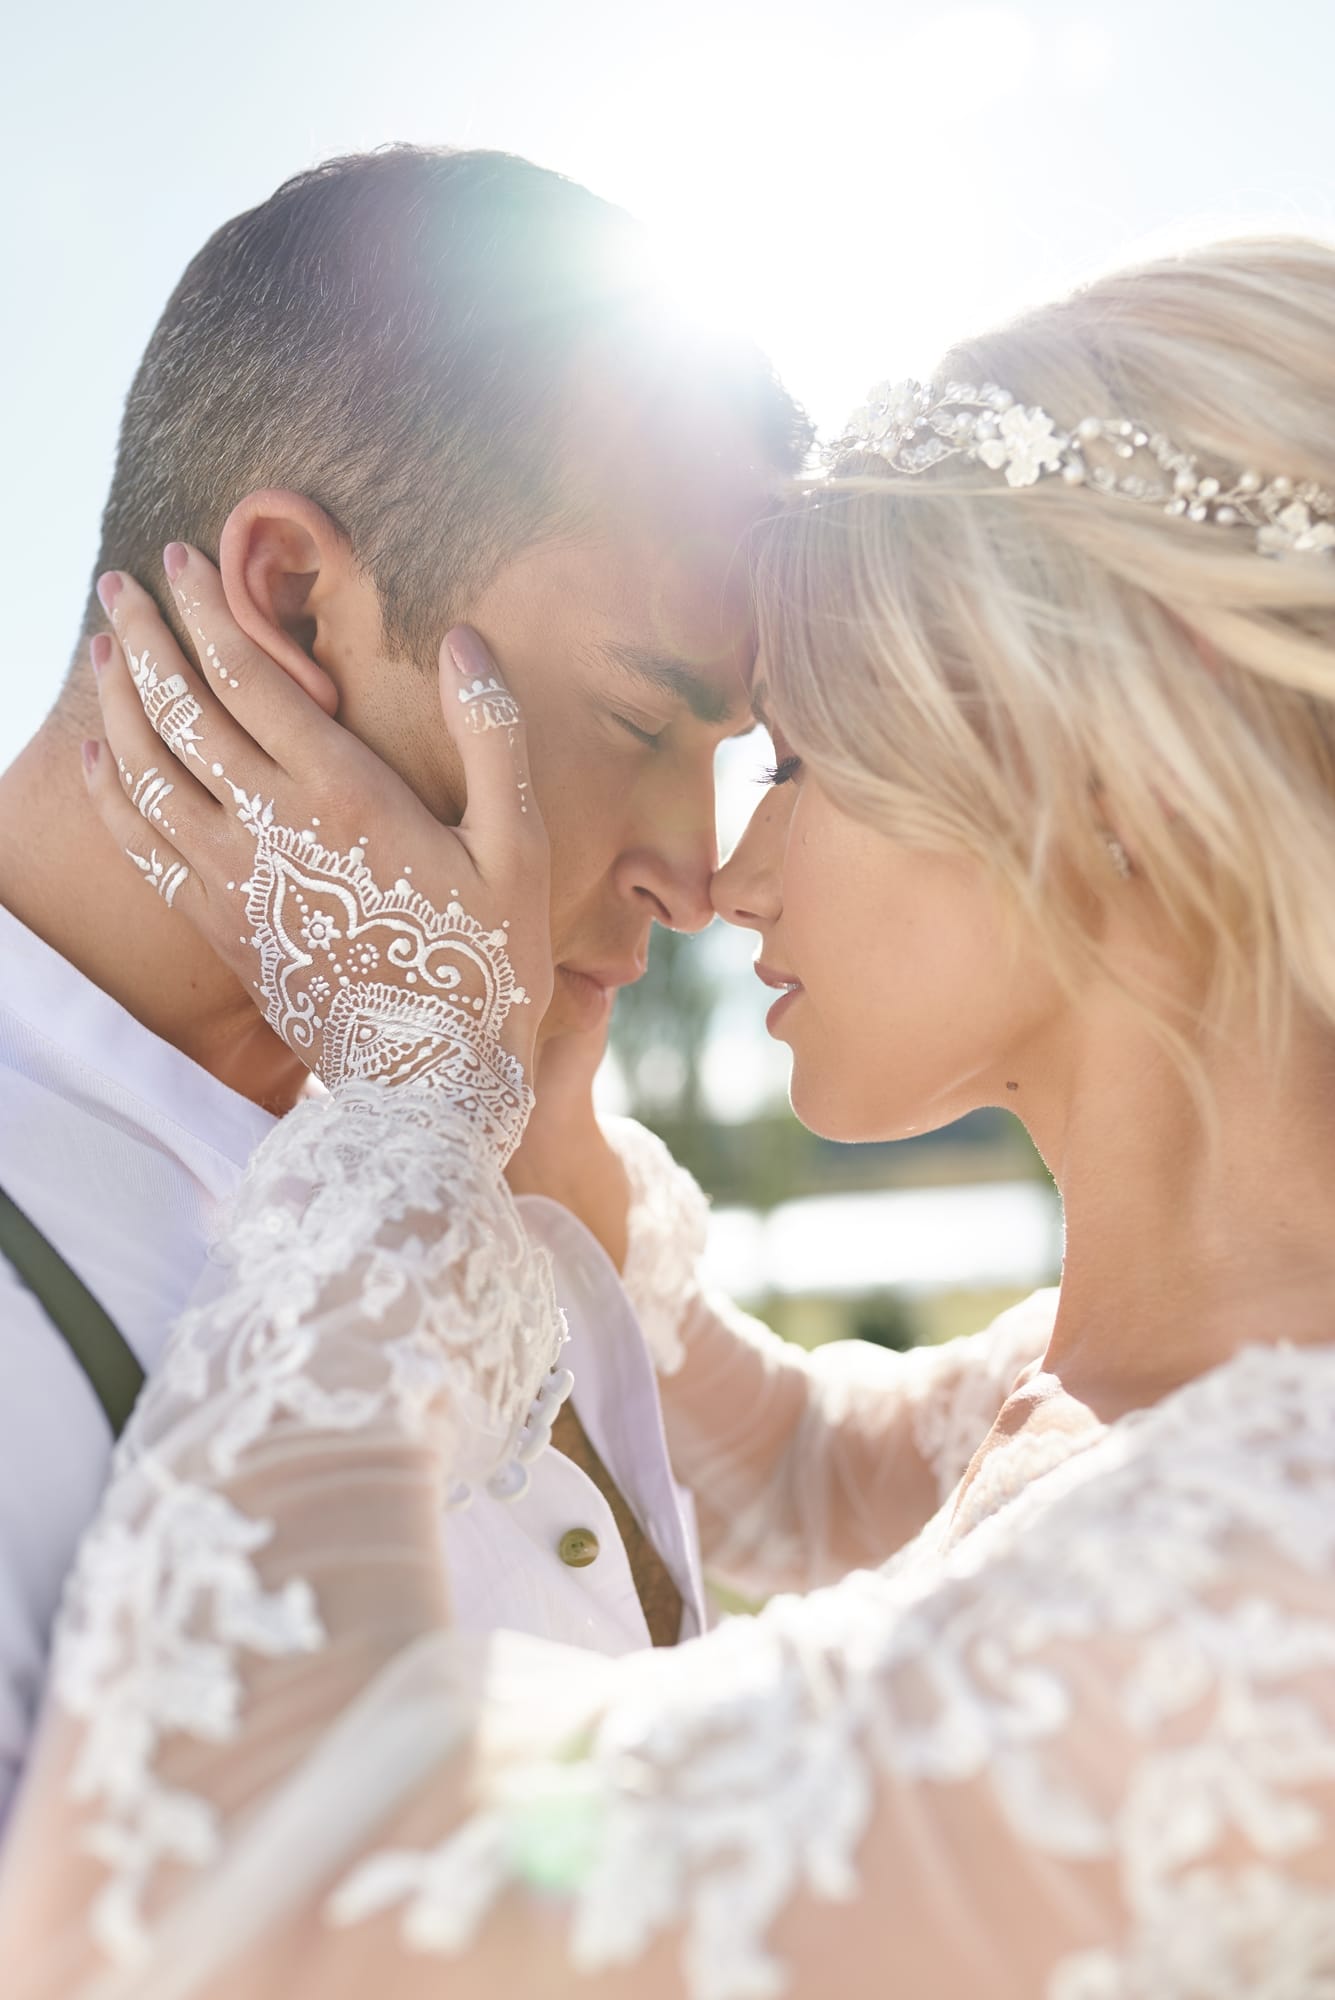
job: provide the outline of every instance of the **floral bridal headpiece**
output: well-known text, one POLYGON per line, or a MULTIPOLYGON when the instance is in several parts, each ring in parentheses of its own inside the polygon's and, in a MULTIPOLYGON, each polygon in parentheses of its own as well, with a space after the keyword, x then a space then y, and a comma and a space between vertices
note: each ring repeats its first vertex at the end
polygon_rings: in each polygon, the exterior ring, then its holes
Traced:
POLYGON ((950 381, 941 388, 907 381, 878 384, 823 455, 828 466, 851 452, 873 454, 897 473, 918 474, 952 457, 963 457, 1003 474, 1010 487, 1029 486, 1046 477, 1058 477, 1065 483, 1153 506, 1194 523, 1252 531, 1258 552, 1269 557, 1303 556, 1335 560, 1335 495, 1316 484, 1249 470, 1219 476, 1203 471, 1197 459, 1158 433, 1124 418, 1084 417, 1067 433, 1041 407, 1023 406, 1004 388, 950 381))

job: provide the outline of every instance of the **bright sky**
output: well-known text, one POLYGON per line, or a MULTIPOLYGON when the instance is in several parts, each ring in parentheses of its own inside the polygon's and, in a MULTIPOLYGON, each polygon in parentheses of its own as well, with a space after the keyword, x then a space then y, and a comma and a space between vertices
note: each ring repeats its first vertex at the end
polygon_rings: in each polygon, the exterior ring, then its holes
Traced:
POLYGON ((6 480, 0 502, 0 575, 8 610, 0 660, 0 766, 20 745, 47 707, 77 632, 123 395, 154 320, 187 259, 221 220, 263 198, 289 173, 330 154, 400 139, 505 147, 567 172, 649 220, 714 301, 752 329, 823 428, 837 424, 874 379, 927 370, 945 343, 1164 232, 1193 233, 1255 219, 1335 227, 1330 89, 1335 73, 1335 0, 1021 0, 1015 5, 922 4, 922 0, 576 0, 374 0, 232 0, 224 10, 153 0, 99 8, 53 0, 23 9, 6 32, 2 257, 9 307, 0 322, 6 480))

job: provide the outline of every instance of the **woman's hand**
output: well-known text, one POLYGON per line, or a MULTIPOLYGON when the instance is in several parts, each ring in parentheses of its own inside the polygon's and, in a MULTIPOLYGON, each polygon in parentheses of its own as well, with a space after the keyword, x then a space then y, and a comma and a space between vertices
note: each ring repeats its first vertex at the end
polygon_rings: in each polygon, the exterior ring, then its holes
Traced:
POLYGON ((85 744, 85 778, 102 818, 149 887, 185 916, 253 990, 271 1026, 331 1089, 350 1079, 424 1083, 446 1088, 510 1149, 522 1128, 537 1027, 552 992, 547 838, 531 789, 523 718, 479 637, 465 626, 449 632, 439 655, 442 711, 463 759, 469 804, 458 829, 444 828, 399 776, 325 713, 236 628, 214 567, 197 551, 173 543, 164 559, 200 664, 187 663, 151 598, 129 578, 115 572, 98 585, 119 643, 101 634, 92 644, 107 745, 85 744))

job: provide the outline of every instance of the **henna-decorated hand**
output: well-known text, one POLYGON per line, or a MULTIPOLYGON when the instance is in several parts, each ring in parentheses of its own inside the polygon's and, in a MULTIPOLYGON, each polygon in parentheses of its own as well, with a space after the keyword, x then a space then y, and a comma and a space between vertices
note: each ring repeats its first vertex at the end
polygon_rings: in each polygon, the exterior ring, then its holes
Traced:
POLYGON ((252 987, 269 1023, 331 1089, 351 1079, 425 1083, 448 1090, 507 1156, 523 1128, 537 1026, 552 996, 547 836, 531 789, 523 718, 481 641, 468 627, 456 627, 441 646, 440 697, 464 764, 469 806, 458 829, 444 828, 399 776, 332 719, 236 627, 215 569, 198 551, 173 543, 164 559, 200 663, 188 663, 152 600, 131 578, 114 572, 98 585, 120 644, 101 634, 92 644, 107 745, 85 744, 85 778, 102 818, 149 886, 190 919, 220 957, 252 987))

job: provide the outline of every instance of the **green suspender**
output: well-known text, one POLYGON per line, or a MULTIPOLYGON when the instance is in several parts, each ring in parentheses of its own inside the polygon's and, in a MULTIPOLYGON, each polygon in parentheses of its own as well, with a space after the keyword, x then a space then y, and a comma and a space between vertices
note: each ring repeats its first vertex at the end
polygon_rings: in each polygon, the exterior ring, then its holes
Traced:
POLYGON ((144 1381, 143 1370, 116 1325, 49 1242, 0 1187, 0 1249, 65 1340, 88 1379, 108 1419, 114 1437, 119 1439, 144 1381))

